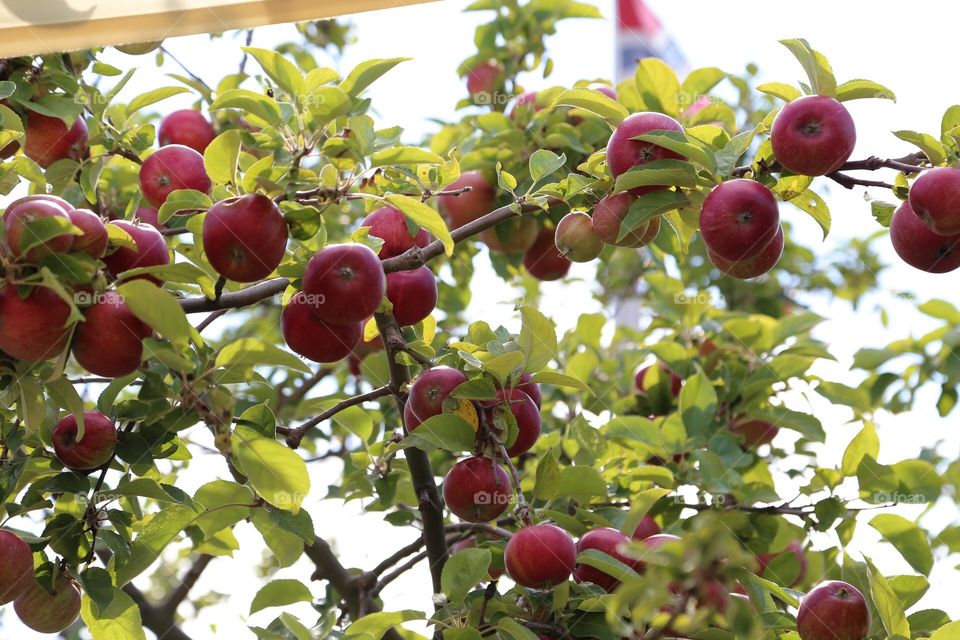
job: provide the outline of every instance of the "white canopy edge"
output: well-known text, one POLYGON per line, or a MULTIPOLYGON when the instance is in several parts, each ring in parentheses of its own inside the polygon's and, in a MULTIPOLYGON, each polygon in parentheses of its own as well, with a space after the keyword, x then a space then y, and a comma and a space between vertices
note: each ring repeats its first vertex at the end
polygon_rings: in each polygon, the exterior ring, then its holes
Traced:
POLYGON ((153 41, 175 36, 251 28, 264 25, 325 18, 425 2, 429 0, 5 0, 0 5, 0 58, 68 51, 111 45, 153 41))

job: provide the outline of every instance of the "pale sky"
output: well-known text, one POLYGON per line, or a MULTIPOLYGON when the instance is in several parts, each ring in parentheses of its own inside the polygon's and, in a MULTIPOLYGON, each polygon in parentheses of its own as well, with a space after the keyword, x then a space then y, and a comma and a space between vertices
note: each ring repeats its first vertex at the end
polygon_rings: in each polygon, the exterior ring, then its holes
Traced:
MULTIPOLYGON (((778 40, 803 36, 830 58, 838 79, 867 78, 885 84, 897 94, 899 102, 859 101, 850 104, 858 129, 857 157, 903 155, 915 150, 888 133, 905 128, 937 134, 943 110, 960 99, 948 65, 956 58, 955 26, 960 20, 960 6, 952 3, 915 3, 908 9, 893 1, 849 2, 813 0, 772 10, 769 2, 701 3, 652 0, 648 2, 678 42, 692 66, 716 66, 737 73, 750 61, 760 66, 763 79, 792 82, 802 78, 801 68, 778 40)), ((466 2, 452 0, 355 16, 359 42, 348 48, 341 70, 370 57, 412 56, 369 90, 380 122, 405 126, 410 142, 431 129, 428 117, 454 117, 453 106, 466 93, 454 70, 471 51, 476 15, 460 13, 466 2)), ((197 596, 211 590, 230 595, 222 605, 208 608, 195 620, 188 604, 181 607, 185 631, 197 639, 211 637, 210 625, 215 625, 217 637, 252 637, 246 625, 266 625, 279 611, 272 608, 249 617, 244 615, 262 581, 254 575, 264 547, 252 525, 241 524, 235 529, 242 548, 233 559, 217 558, 194 589, 197 596)), ((881 346, 910 332, 918 336, 933 325, 906 303, 881 292, 855 314, 844 304, 815 300, 815 310, 831 319, 819 333, 841 360, 839 365, 820 366, 817 371, 829 379, 857 382, 847 369, 854 350, 864 346, 881 346), (890 331, 882 329, 873 303, 887 304, 895 327, 890 331)), ((399 530, 359 511, 357 506, 322 501, 327 485, 337 482, 339 462, 310 463, 314 486, 305 506, 313 516, 317 533, 334 543, 346 565, 369 568, 414 537, 415 530, 399 530)), ((571 20, 561 23, 548 45, 556 67, 549 84, 570 84, 581 78, 610 77, 613 72, 612 21, 571 20)), ((915 454, 921 446, 943 438, 945 452, 960 453, 960 435, 950 421, 938 418, 933 408, 937 395, 931 391, 920 398, 924 410, 879 420, 882 445, 880 462, 889 463, 915 454)), ((170 50, 210 83, 237 69, 239 40, 194 36, 166 41, 170 50)), ((572 284, 545 284, 544 310, 563 330, 575 323, 577 313, 599 310, 589 296, 590 265, 578 265, 573 272, 586 280, 572 284)), ((859 190, 830 189, 827 199, 833 213, 833 233, 822 248, 825 252, 836 238, 873 233, 878 229, 859 190)), ((913 291, 922 299, 942 297, 956 301, 957 274, 929 276, 900 263, 884 238, 887 260, 895 265, 882 278, 887 289, 913 291)), ((480 268, 474 283, 478 290, 471 314, 516 329, 519 323, 511 308, 515 297, 489 269, 480 268), (503 303, 490 306, 492 297, 503 303)), ((388 610, 430 608, 430 586, 424 564, 383 591, 388 610)), ((958 617, 956 559, 938 558, 938 568, 930 578, 934 588, 916 608, 941 608, 958 617)), ((835 465, 860 426, 845 424, 850 414, 819 405, 814 407, 829 435, 820 463, 835 465)), ((871 554, 886 573, 910 572, 896 553, 878 551, 875 532, 863 523, 849 551, 871 554)), ((185 491, 226 473, 221 460, 212 457, 194 464, 181 482, 185 491)), ((819 247, 819 228, 805 214, 786 206, 781 211, 806 243, 819 247)), ((128 88, 128 95, 173 82, 144 67, 128 88)), ((260 29, 253 44, 264 47, 295 37, 290 26, 260 29)), ((44 638, 25 630, 5 606, 2 635, 21 639, 44 638)), ((922 522, 937 532, 957 517, 949 508, 936 508, 922 522)), ((313 569, 303 562, 270 576, 307 580, 313 569)), ((138 60, 111 51, 104 59, 119 66, 137 65, 138 60)), ((288 607, 308 624, 313 619, 309 605, 288 607)), ((612 16, 612 1, 597 2, 606 17, 612 16)), ((899 512, 910 519, 920 515, 916 508, 899 512)), ((833 537, 817 538, 818 546, 833 545, 833 537)), ((175 98, 161 105, 165 110, 178 106, 175 98)), ((792 435, 782 432, 778 443, 789 443, 792 435)), ((527 88, 536 88, 542 80, 530 78, 527 88)), ((319 596, 321 585, 314 583, 311 590, 319 596)), ((169 61, 165 71, 179 72, 169 61)), ((148 579, 136 583, 148 588, 148 579)))

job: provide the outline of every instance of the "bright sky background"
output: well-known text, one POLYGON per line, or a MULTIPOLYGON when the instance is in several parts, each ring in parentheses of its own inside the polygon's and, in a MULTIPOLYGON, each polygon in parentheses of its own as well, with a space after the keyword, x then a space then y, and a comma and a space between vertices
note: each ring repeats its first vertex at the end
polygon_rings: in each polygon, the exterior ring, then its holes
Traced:
MULTIPOLYGON (((812 0, 772 12, 768 3, 697 3, 650 0, 650 5, 680 45, 692 67, 715 66, 737 73, 750 61, 759 64, 763 79, 794 82, 802 78, 801 68, 777 40, 803 36, 828 56, 839 79, 866 78, 886 84, 898 95, 898 102, 860 101, 850 104, 860 136, 854 157, 903 155, 914 150, 888 133, 907 128, 938 134, 942 111, 960 100, 947 63, 956 58, 955 26, 960 20, 960 4, 915 2, 908 10, 893 1, 855 2, 812 0)), ((473 27, 483 15, 461 14, 466 1, 449 1, 354 16, 359 42, 349 47, 340 68, 346 70, 365 58, 403 56, 414 57, 377 82, 370 92, 380 122, 405 126, 411 143, 432 128, 429 117, 454 117, 453 106, 466 92, 454 69, 472 50, 473 27)), ((195 588, 195 596, 211 590, 229 595, 222 605, 205 609, 197 620, 187 604, 181 606, 185 631, 195 638, 220 637, 252 637, 245 625, 265 625, 279 612, 271 609, 246 618, 245 613, 261 582, 253 567, 263 559, 263 545, 252 525, 240 524, 236 532, 242 548, 233 559, 216 559, 195 588)), ((830 318, 819 334, 840 358, 840 364, 817 369, 825 377, 850 382, 849 358, 861 346, 880 346, 909 332, 919 336, 933 325, 908 303, 881 292, 854 314, 846 304, 815 300, 815 310, 830 318), (874 303, 887 304, 894 326, 892 332, 882 329, 874 303)), ((327 485, 337 482, 339 462, 311 463, 314 487, 305 505, 313 517, 317 533, 334 543, 345 565, 369 568, 414 537, 414 530, 397 530, 373 516, 361 516, 358 506, 322 501, 327 485)), ((581 78, 611 77, 613 70, 612 21, 566 20, 548 43, 556 68, 548 83, 569 85, 581 78)), ((935 391, 921 397, 923 409, 899 417, 881 417, 881 462, 892 462, 915 454, 922 445, 945 439, 943 452, 960 453, 960 437, 955 427, 935 414, 935 391)), ((196 36, 167 40, 166 47, 211 85, 238 64, 240 40, 196 36)), ((956 301, 957 274, 925 275, 899 262, 884 239, 891 268, 883 275, 884 286, 891 291, 910 290, 921 298, 942 297, 956 301)), ((823 250, 837 238, 873 233, 877 228, 859 189, 851 192, 831 187, 827 200, 833 213, 833 231, 823 250)), ((509 290, 487 269, 479 270, 472 315, 517 328, 511 304, 518 292, 509 290)), ((572 326, 578 313, 597 310, 586 281, 568 285, 547 284, 544 310, 563 329, 572 326)), ((430 586, 424 564, 384 590, 388 610, 430 607, 430 586)), ((956 559, 938 558, 938 568, 930 578, 935 589, 916 608, 939 607, 958 617, 956 559)), ((847 423, 849 413, 806 406, 820 417, 829 435, 821 462, 838 465, 846 444, 860 429, 847 423)), ((875 532, 863 524, 849 552, 872 554, 886 573, 910 571, 896 553, 879 553, 875 532)), ((186 490, 228 473, 218 456, 196 461, 182 481, 186 490)), ((803 241, 817 247, 820 230, 810 218, 789 206, 781 209, 803 241)), ((140 70, 128 89, 129 95, 171 82, 149 68, 140 70)), ((253 45, 265 47, 295 37, 290 26, 259 29, 253 45)), ((47 637, 30 633, 4 607, 3 636, 26 639, 47 637)), ((932 511, 923 522, 936 532, 958 517, 948 507, 932 511)), ((302 563, 271 576, 307 580, 313 568, 302 563)), ((140 60, 110 51, 104 59, 124 68, 140 60)), ((308 604, 288 608, 308 623, 313 616, 308 604)), ((578 265, 575 273, 588 280, 592 271, 589 265, 578 265)), ((605 16, 612 16, 613 2, 596 2, 605 16)), ((910 519, 920 515, 917 508, 900 510, 910 519)), ((816 544, 829 547, 835 539, 824 535, 816 544)), ((527 88, 536 88, 544 81, 530 77, 527 88)), ((783 432, 778 442, 789 443, 791 435, 783 432)), ((169 60, 166 72, 180 72, 169 60)), ((160 106, 172 110, 176 99, 160 106)), ((312 584, 314 594, 322 593, 319 584, 312 584)), ((149 579, 136 582, 149 589, 149 579)))

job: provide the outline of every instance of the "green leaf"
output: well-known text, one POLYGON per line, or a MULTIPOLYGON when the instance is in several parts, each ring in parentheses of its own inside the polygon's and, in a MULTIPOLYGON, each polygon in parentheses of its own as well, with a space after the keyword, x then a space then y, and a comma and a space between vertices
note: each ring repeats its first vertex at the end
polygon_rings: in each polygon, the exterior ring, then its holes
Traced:
POLYGON ((679 404, 682 421, 688 433, 704 433, 712 423, 716 412, 718 399, 717 394, 710 380, 702 371, 698 371, 695 375, 687 379, 680 391, 679 404))
POLYGON ((599 471, 591 466, 577 465, 562 468, 560 474, 560 482, 557 488, 557 496, 580 498, 586 498, 594 496, 605 496, 607 492, 607 486, 599 471))
POLYGON ((458 604, 463 603, 468 593, 478 584, 488 578, 488 572, 491 562, 491 553, 488 549, 466 548, 450 556, 444 566, 441 575, 441 589, 451 602, 458 604))
POLYGON ((398 64, 411 58, 391 58, 389 59, 373 59, 363 62, 356 66, 340 84, 340 88, 351 96, 356 97, 367 87, 398 64))
POLYGON ((864 423, 864 427, 854 438, 847 447, 843 455, 841 466, 841 471, 846 477, 855 475, 864 456, 868 455, 874 459, 878 456, 880 444, 879 438, 874 424, 868 421, 864 423))
POLYGON ((869 583, 872 599, 887 635, 893 636, 911 637, 910 627, 898 598, 886 579, 877 568, 869 557, 863 556, 867 565, 869 583))
POLYGON ((28 221, 24 226, 19 242, 20 255, 24 255, 31 249, 42 244, 55 237, 69 235, 78 235, 83 232, 71 223, 69 219, 61 216, 52 216, 48 217, 39 217, 28 221))
POLYGON ((557 494, 561 480, 561 471, 556 459, 553 454, 548 452, 541 458, 537 467, 533 492, 534 497, 539 499, 548 500, 553 499, 557 494))
POLYGON ((265 95, 242 89, 231 89, 219 95, 209 107, 210 111, 229 108, 243 110, 261 119, 271 126, 277 126, 281 121, 281 111, 277 101, 265 95))
POLYGON ((474 447, 475 433, 469 424, 457 415, 449 414, 440 414, 429 418, 422 423, 405 439, 404 444, 410 446, 415 446, 425 451, 440 449, 451 451, 470 451, 474 447))
POLYGON ((208 145, 204 152, 204 165, 208 175, 215 184, 237 184, 237 171, 242 141, 240 129, 230 129, 219 135, 208 145))
POLYGON ((76 441, 79 442, 83 439, 85 431, 84 424, 84 405, 74 385, 66 377, 62 376, 54 380, 46 383, 45 387, 49 395, 56 399, 60 407, 69 410, 76 420, 77 428, 76 441))
POLYGON ((500 637, 504 640, 538 640, 538 636, 518 622, 513 618, 505 616, 497 622, 497 630, 500 637))
POLYGON ((640 60, 637 67, 634 78, 635 84, 647 110, 660 112, 668 115, 675 116, 679 114, 679 103, 678 98, 681 92, 680 84, 676 74, 671 67, 659 58, 649 57, 640 60))
POLYGON ((310 591, 304 583, 299 580, 291 579, 278 579, 270 582, 262 587, 253 598, 250 608, 250 615, 267 608, 278 606, 284 606, 300 602, 311 602, 313 597, 310 591))
POLYGON ((304 76, 295 65, 280 54, 273 50, 245 46, 241 48, 256 59, 264 71, 277 86, 289 95, 296 97, 304 93, 304 76))
POLYGON ((367 615, 353 622, 346 630, 344 640, 380 640, 387 631, 405 622, 415 620, 422 620, 426 617, 422 612, 410 610, 395 612, 379 612, 367 615))
POLYGON ((118 588, 112 587, 112 596, 108 605, 104 607, 93 601, 87 593, 82 594, 81 601, 81 616, 94 640, 145 640, 145 635, 139 608, 130 596, 118 588))
POLYGON ((684 106, 688 107, 700 98, 705 96, 718 84, 727 77, 727 73, 720 69, 715 67, 705 67, 696 69, 690 72, 684 80, 681 86, 681 92, 684 98, 684 106))
POLYGON ((931 635, 929 640, 955 640, 960 637, 960 621, 955 621, 941 627, 931 635))
POLYGON ((299 358, 266 341, 256 338, 249 337, 236 340, 223 347, 218 354, 216 360, 216 366, 227 368, 231 367, 246 368, 257 366, 280 366, 311 374, 311 369, 299 358))
POLYGON ((896 514, 879 514, 868 523, 881 534, 883 538, 893 545, 913 568, 924 575, 929 575, 933 565, 933 554, 926 534, 914 522, 896 514))
POLYGON ((655 217, 688 205, 689 201, 685 195, 677 191, 667 190, 659 190, 639 196, 631 205, 629 210, 622 223, 618 239, 622 239, 655 217))
POLYGON ((568 106, 583 109, 595 114, 614 126, 619 125, 629 114, 626 108, 618 102, 610 98, 601 92, 589 89, 574 89, 562 91, 553 101, 552 107, 561 106, 568 106))
POLYGON ((836 92, 836 99, 841 102, 850 100, 876 98, 877 99, 887 99, 896 102, 896 96, 890 89, 878 83, 862 79, 855 79, 843 83, 838 86, 836 92))
POLYGON ((169 505, 154 515, 142 529, 130 546, 130 555, 125 561, 116 563, 116 585, 123 586, 150 566, 165 548, 197 515, 195 511, 183 505, 169 505))
POLYGON ((634 167, 616 178, 614 188, 615 193, 626 191, 643 186, 656 185, 677 186, 691 188, 698 184, 698 177, 695 167, 689 162, 673 159, 657 160, 634 167))
POLYGON ((506 384, 510 377, 523 367, 525 362, 525 357, 523 353, 518 351, 511 351, 490 359, 482 363, 483 370, 492 374, 502 385, 506 384))
POLYGON ((557 350, 557 342, 556 331, 554 323, 533 306, 525 305, 520 309, 522 321, 519 343, 520 348, 526 358, 525 368, 529 371, 536 371, 545 367, 556 354, 557 350))
POLYGON ((188 88, 171 86, 158 88, 137 96, 127 105, 126 111, 127 117, 146 107, 176 95, 188 92, 188 88))
POLYGON ((933 165, 942 165, 946 160, 946 151, 942 143, 929 134, 922 133, 906 130, 902 130, 893 132, 896 137, 919 147, 927 156, 933 165))
POLYGON ((621 531, 627 535, 631 536, 640 522, 647 514, 654 504, 670 493, 670 490, 665 488, 652 488, 640 492, 632 496, 630 509, 624 521, 621 531))
POLYGON ((287 512, 267 512, 262 509, 252 509, 251 514, 251 520, 257 530, 261 535, 266 545, 274 555, 280 567, 287 567, 292 565, 303 555, 304 543, 297 535, 278 526, 271 516, 275 513, 289 513, 287 512))
POLYGON ((218 532, 233 525, 249 516, 250 512, 250 505, 254 504, 254 497, 250 489, 235 482, 224 480, 215 480, 205 484, 198 489, 193 497, 195 502, 206 509, 196 518, 196 524, 208 538, 218 532))
POLYGON ((836 81, 829 63, 821 53, 812 49, 805 39, 787 39, 779 41, 791 51, 800 63, 806 73, 809 80, 810 86, 814 93, 825 96, 835 96, 837 87, 836 81))
POLYGON ((388 194, 385 198, 387 202, 400 210, 409 218, 418 225, 422 227, 439 239, 444 247, 446 255, 452 256, 455 244, 443 219, 437 211, 419 200, 400 194, 388 194))
POLYGON ((941 299, 931 299, 919 305, 917 308, 920 312, 931 317, 944 320, 952 324, 960 324, 960 311, 951 303, 941 299))
POLYGON ((549 177, 564 166, 566 159, 564 155, 558 155, 548 150, 540 149, 533 153, 530 157, 528 165, 531 178, 534 184, 530 189, 531 192, 535 191, 537 184, 545 178, 549 177))
POLYGON ((816 221, 823 231, 823 238, 825 239, 829 233, 831 226, 831 216, 828 205, 817 193, 808 189, 799 196, 790 200, 789 203, 810 215, 816 221))
POLYGON ((535 383, 571 388, 592 393, 588 385, 578 379, 568 375, 553 371, 541 371, 534 374, 531 379, 535 383))
POLYGON ((444 160, 441 156, 428 150, 416 147, 404 146, 398 146, 379 150, 372 154, 371 159, 371 167, 376 167, 392 165, 442 164, 444 160))
POLYGON ((586 565, 600 570, 610 576, 614 577, 620 581, 639 577, 639 575, 635 570, 624 563, 597 549, 588 549, 577 554, 577 563, 586 565))
MULTIPOLYGON (((180 212, 196 212, 208 210, 212 205, 212 201, 208 195, 197 190, 183 189, 179 189, 170 193, 167 199, 158 211, 158 221, 161 223, 167 222, 172 216, 180 212)), ((107 225, 108 229, 116 225, 107 225)))
POLYGON ((139 279, 119 284, 118 291, 133 314, 153 328, 164 337, 176 343, 186 343, 196 336, 196 331, 190 324, 179 302, 168 292, 158 287, 154 283, 144 279, 139 279))
POLYGON ((248 479, 249 486, 270 504, 295 514, 299 512, 303 501, 310 489, 310 480, 305 461, 292 450, 273 439, 255 436, 236 430, 232 438, 233 459, 238 468, 248 479))
POLYGON ((713 173, 718 166, 713 153, 694 138, 688 137, 685 133, 677 131, 652 131, 631 138, 631 140, 638 140, 652 143, 675 152, 713 173))
POLYGON ((762 84, 757 86, 756 90, 788 102, 796 99, 802 96, 801 91, 791 85, 776 82, 762 84))

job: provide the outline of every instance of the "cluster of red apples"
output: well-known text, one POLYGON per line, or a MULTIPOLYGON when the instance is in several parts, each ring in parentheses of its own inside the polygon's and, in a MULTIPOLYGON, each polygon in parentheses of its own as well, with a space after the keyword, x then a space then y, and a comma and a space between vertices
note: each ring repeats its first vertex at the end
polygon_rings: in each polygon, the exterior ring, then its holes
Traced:
MULTIPOLYGON (((79 615, 81 605, 79 588, 71 576, 61 568, 52 582, 52 591, 40 583, 35 575, 33 554, 27 543, 13 532, 0 529, 0 604, 14 603, 14 611, 26 626, 41 633, 56 633, 70 626, 79 615)), ((55 425, 51 436, 56 457, 68 468, 81 474, 108 465, 113 458, 118 436, 114 422, 100 412, 91 410, 83 413, 83 435, 81 439, 76 415, 66 416, 55 425)))

